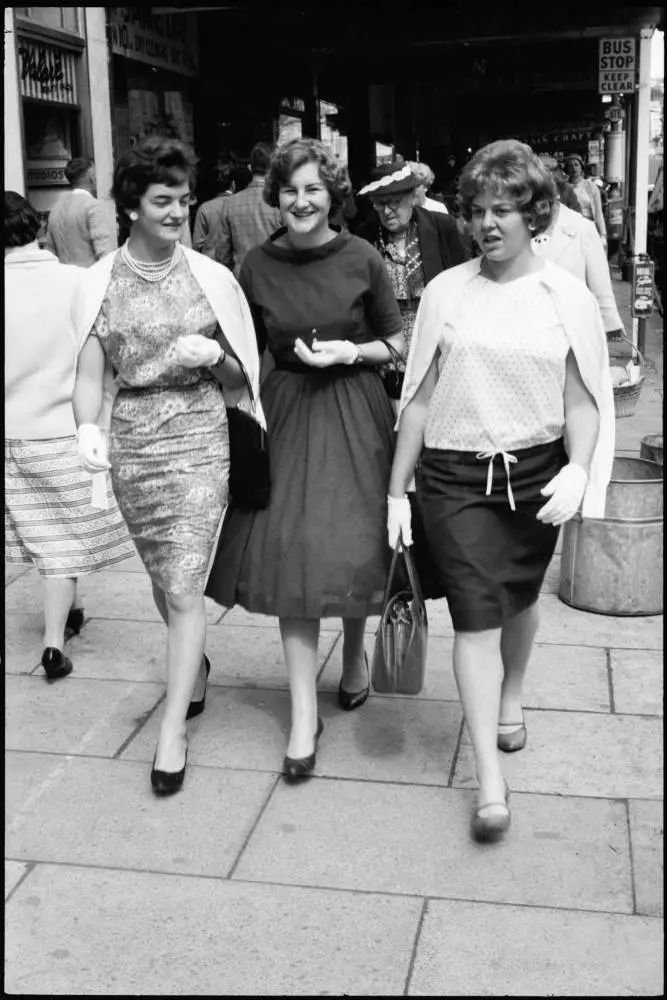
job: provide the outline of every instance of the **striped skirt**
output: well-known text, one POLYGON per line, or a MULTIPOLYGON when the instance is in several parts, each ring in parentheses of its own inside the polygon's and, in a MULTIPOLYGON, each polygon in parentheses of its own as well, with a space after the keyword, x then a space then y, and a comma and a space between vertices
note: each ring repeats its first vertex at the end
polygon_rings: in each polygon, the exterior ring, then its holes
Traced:
POLYGON ((91 476, 81 468, 77 455, 76 437, 64 437, 50 440, 5 440, 5 559, 11 563, 33 563, 42 576, 78 577, 113 565, 133 556, 135 549, 115 499, 109 477, 107 476, 107 510, 91 508, 91 476))

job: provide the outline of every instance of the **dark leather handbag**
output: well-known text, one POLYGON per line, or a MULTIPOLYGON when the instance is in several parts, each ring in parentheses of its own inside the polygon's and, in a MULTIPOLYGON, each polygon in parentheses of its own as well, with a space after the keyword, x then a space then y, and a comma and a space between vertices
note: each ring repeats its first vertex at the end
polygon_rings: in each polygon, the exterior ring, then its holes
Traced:
POLYGON ((390 369, 386 368, 382 370, 381 375, 385 390, 390 399, 399 400, 401 397, 404 379, 404 371, 399 368, 399 365, 403 360, 399 352, 384 338, 380 338, 390 352, 391 361, 388 363, 394 366, 390 369))
POLYGON ((371 673, 372 686, 377 693, 416 695, 422 690, 425 674, 428 632, 427 612, 410 549, 399 544, 394 551, 385 591, 381 620, 376 634, 371 673), (399 553, 404 558, 409 584, 407 588, 392 592, 399 553))
MULTIPOLYGON (((269 504, 271 483, 267 436, 266 432, 252 415, 236 407, 226 407, 230 453, 229 491, 230 495, 230 504, 241 509, 265 509, 269 504)), ((256 412, 254 395, 245 370, 241 365, 254 414, 256 412)))

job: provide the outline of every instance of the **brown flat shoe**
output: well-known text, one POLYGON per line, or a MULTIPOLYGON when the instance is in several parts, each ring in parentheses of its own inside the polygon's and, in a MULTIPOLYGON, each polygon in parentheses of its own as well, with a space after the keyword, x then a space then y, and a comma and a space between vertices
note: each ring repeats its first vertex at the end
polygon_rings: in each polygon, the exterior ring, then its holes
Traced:
POLYGON ((506 753, 516 752, 523 749, 526 745, 527 741, 527 730, 524 718, 520 723, 514 724, 507 724, 502 727, 505 729, 509 726, 515 726, 510 732, 502 732, 498 731, 497 738, 497 748, 506 753))
POLYGON ((492 842, 498 840, 509 829, 511 822, 511 816, 508 804, 510 791, 505 781, 505 802, 489 802, 477 808, 473 814, 471 828, 473 838, 478 842, 492 842), (502 812, 485 815, 486 811, 492 807, 498 808, 502 807, 502 812))

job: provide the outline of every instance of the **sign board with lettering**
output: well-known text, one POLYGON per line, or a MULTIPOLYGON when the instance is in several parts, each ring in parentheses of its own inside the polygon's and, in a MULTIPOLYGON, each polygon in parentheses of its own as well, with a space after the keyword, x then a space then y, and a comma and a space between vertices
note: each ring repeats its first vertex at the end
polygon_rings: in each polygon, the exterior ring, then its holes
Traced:
POLYGON ((64 170, 67 161, 63 161, 58 159, 52 160, 28 161, 27 166, 27 180, 28 188, 43 187, 53 187, 68 186, 68 182, 64 174, 64 170))
POLYGON ((193 15, 176 14, 170 15, 153 15, 149 7, 110 7, 110 35, 112 53, 182 75, 195 76, 197 71, 196 21, 193 15))
POLYGON ((77 105, 76 72, 76 57, 73 52, 51 44, 19 36, 18 43, 19 72, 22 97, 41 99, 63 104, 77 105))
POLYGON ((652 314, 654 305, 654 262, 645 255, 641 255, 633 263, 631 306, 631 315, 636 318, 647 318, 652 314))
POLYGON ((632 37, 627 38, 603 38, 599 40, 599 79, 598 92, 602 94, 612 94, 633 93, 636 88, 635 82, 636 68, 636 40, 632 37))

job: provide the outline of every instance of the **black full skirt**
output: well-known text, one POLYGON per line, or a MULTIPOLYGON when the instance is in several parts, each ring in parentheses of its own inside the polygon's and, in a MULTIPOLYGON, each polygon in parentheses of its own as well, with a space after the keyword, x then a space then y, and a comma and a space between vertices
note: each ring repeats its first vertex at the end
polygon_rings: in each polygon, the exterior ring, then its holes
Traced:
POLYGON ((389 563, 386 524, 386 499, 394 448, 393 411, 376 370, 338 366, 326 370, 310 369, 302 371, 274 369, 261 390, 267 421, 272 484, 270 505, 264 511, 248 511, 229 506, 206 590, 206 595, 227 608, 238 604, 252 612, 297 619, 332 617, 362 618, 380 612, 389 563))

